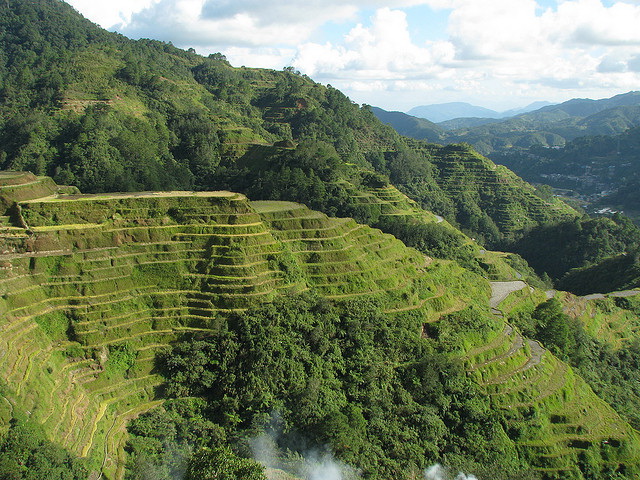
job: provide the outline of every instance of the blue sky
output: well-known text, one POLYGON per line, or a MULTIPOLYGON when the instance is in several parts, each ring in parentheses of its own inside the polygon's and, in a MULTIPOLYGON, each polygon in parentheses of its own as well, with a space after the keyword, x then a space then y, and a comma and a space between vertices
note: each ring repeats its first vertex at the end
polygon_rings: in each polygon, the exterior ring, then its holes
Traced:
POLYGON ((558 102, 574 98, 602 98, 640 88, 640 0, 269 0, 111 0, 107 2, 92 0, 66 0, 84 15, 106 28, 134 38, 157 38, 184 48, 194 47, 201 54, 223 52, 233 64, 280 69, 290 65, 318 81, 341 89, 354 101, 402 111, 424 104, 463 101, 499 110, 520 107, 539 100, 558 102))

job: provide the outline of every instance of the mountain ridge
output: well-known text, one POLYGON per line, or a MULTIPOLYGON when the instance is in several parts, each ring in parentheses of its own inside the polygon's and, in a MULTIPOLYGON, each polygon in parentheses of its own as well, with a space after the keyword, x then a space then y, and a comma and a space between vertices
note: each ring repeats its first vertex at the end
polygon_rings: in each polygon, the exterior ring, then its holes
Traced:
POLYGON ((404 117, 388 118, 384 121, 396 126, 399 132, 415 138, 436 138, 442 143, 468 142, 485 155, 512 150, 524 150, 534 145, 551 147, 562 146, 567 142, 581 136, 618 134, 640 124, 640 92, 632 91, 605 99, 596 100, 584 99, 574 99, 555 105, 546 106, 530 112, 519 114, 507 119, 483 119, 479 118, 455 119, 444 122, 438 126, 445 130, 445 133, 429 125, 421 125, 408 130, 406 126, 412 121, 404 117))
POLYGON ((453 120, 462 121, 467 118, 500 119, 514 116, 532 111, 537 110, 545 106, 551 105, 550 102, 542 101, 536 101, 524 107, 511 109, 504 111, 498 111, 474 105, 464 102, 452 102, 418 106, 413 108, 406 112, 408 115, 428 120, 437 124, 441 124, 453 120))

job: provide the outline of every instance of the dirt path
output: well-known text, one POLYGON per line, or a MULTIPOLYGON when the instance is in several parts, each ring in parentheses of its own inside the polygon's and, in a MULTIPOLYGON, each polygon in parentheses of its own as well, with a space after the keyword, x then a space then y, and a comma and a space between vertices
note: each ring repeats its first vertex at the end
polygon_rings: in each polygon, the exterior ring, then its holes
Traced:
POLYGON ((598 293, 596 294, 591 294, 581 297, 585 300, 604 299, 606 295, 598 293))
POLYGON ((609 296, 614 297, 629 297, 638 295, 640 292, 639 290, 625 290, 627 291, 622 291, 612 292, 608 294, 609 296))
POLYGON ((521 290, 527 286, 526 282, 520 281, 511 281, 509 282, 491 282, 491 286, 492 294, 490 300, 490 306, 495 309, 507 297, 510 293, 521 290))
POLYGON ((635 296, 640 294, 640 290, 627 290, 625 291, 620 291, 612 292, 605 294, 600 293, 596 293, 588 295, 581 297, 585 300, 603 299, 607 297, 628 297, 635 296))

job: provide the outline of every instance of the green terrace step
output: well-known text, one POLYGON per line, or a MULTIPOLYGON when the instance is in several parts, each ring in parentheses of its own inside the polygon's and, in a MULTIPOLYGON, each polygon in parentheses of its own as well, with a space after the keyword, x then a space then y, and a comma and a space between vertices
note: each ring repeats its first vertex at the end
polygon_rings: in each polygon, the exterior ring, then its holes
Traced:
MULTIPOLYGON (((4 276, 0 276, 0 377, 11 385, 15 395, 55 441, 100 465, 103 474, 120 480, 124 474, 127 420, 162 403, 155 393, 162 380, 155 370, 155 357, 185 336, 206 334, 214 319, 223 319, 283 293, 311 290, 337 302, 375 296, 389 315, 422 315, 425 324, 489 298, 489 284, 450 261, 435 261, 409 248, 393 237, 349 219, 335 219, 290 202, 248 202, 244 196, 228 193, 172 193, 129 195, 60 196, 20 203, 24 218, 35 231, 33 252, 20 251, 0 255, 4 276), (116 348, 127 348, 136 355, 136 364, 126 372, 111 372, 109 357, 116 348)), ((540 469, 563 467, 550 463, 555 454, 592 438, 627 438, 605 428, 616 423, 614 416, 588 430, 593 414, 579 411, 585 402, 591 402, 590 392, 572 396, 571 388, 583 389, 563 364, 496 317, 496 334, 482 345, 470 345, 463 362, 493 402, 507 413, 532 408, 567 419, 544 428, 550 440, 542 445, 540 469)), ((416 205, 394 188, 373 189, 363 201, 380 201, 385 213, 411 215, 416 205)), ((436 218, 423 213, 421 218, 432 223, 436 218)))
POLYGON ((571 374, 569 367, 545 351, 535 341, 525 340, 508 325, 500 334, 486 345, 469 352, 465 359, 472 374, 486 370, 492 366, 496 367, 488 378, 483 378, 480 382, 497 406, 507 409, 535 409, 546 414, 551 421, 540 429, 540 440, 524 442, 519 445, 528 455, 539 472, 558 472, 569 471, 578 463, 576 456, 585 448, 613 440, 617 442, 626 438, 630 430, 626 424, 578 378, 571 374))

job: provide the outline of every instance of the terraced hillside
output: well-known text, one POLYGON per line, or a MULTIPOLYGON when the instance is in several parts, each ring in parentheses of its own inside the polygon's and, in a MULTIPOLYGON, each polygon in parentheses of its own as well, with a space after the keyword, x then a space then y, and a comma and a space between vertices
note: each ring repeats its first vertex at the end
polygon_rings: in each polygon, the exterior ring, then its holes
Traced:
MULTIPOLYGON (((388 315, 421 315, 424 335, 448 317, 472 304, 489 312, 489 283, 452 262, 429 259, 391 236, 349 219, 331 218, 291 202, 249 202, 243 195, 229 192, 172 192, 84 195, 57 194, 55 184, 44 180, 46 197, 15 201, 6 196, 8 225, 0 232, 1 255, 0 302, 0 378, 10 391, 4 400, 42 424, 50 437, 80 456, 87 457, 110 479, 124 476, 126 427, 128 420, 162 403, 162 378, 155 369, 154 358, 174 341, 190 335, 204 335, 228 315, 281 294, 311 289, 332 301, 377 296, 388 315)), ((495 311, 491 338, 459 338, 459 349, 469 372, 491 397, 497 407, 511 414, 518 446, 549 479, 576 470, 581 455, 599 455, 613 469, 634 469, 638 458, 636 433, 602 401, 565 365, 535 342, 525 339, 495 311)), ((31 176, 15 174, 4 178, 28 188, 31 176)), ((495 308, 505 308, 513 297, 508 297, 495 308)))
POLYGON ((555 295, 562 303, 565 311, 570 317, 579 320, 589 334, 616 349, 634 341, 640 328, 640 319, 637 314, 640 289, 611 292, 607 294, 591 294, 584 296, 576 296, 566 292, 559 292, 555 295))
MULTIPOLYGON (((620 464, 620 456, 638 458, 637 433, 626 425, 608 404, 602 401, 573 369, 546 350, 538 341, 528 339, 509 323, 504 323, 501 331, 485 344, 471 349, 464 357, 468 370, 490 398, 495 407, 503 410, 511 420, 514 436, 519 447, 544 478, 580 478, 579 466, 584 456, 596 456, 604 471, 625 473, 620 464)), ((545 293, 530 288, 522 282, 493 282, 492 304, 496 318, 501 319, 527 303, 538 304, 544 299, 545 293)))
POLYGON ((129 195, 52 195, 15 204, 20 226, 6 227, 0 234, 2 244, 2 351, 4 355, 2 378, 16 392, 13 400, 44 425, 51 435, 80 456, 106 454, 104 469, 120 478, 123 428, 129 418, 157 404, 156 389, 162 380, 154 371, 154 355, 183 334, 202 331, 231 311, 238 311, 278 294, 313 288, 329 298, 338 300, 366 295, 383 296, 389 310, 421 309, 430 315, 455 301, 456 292, 445 293, 436 276, 428 281, 419 280, 429 268, 441 272, 441 283, 453 272, 451 264, 436 265, 431 260, 405 247, 396 239, 348 219, 331 219, 297 204, 282 202, 258 202, 253 205, 242 195, 226 192, 204 193, 177 192, 129 195))
MULTIPOLYGON (((468 219, 464 217, 470 215, 467 211, 469 205, 482 205, 482 209, 500 231, 508 237, 512 237, 536 225, 557 218, 573 218, 576 214, 572 209, 556 198, 544 199, 537 195, 535 189, 504 167, 497 165, 475 152, 470 147, 463 145, 449 145, 441 150, 439 155, 433 160, 440 172, 438 181, 442 189, 459 204, 457 221, 463 225, 468 225, 468 219)), ((481 231, 484 229, 476 225, 470 225, 471 230, 481 231)))

